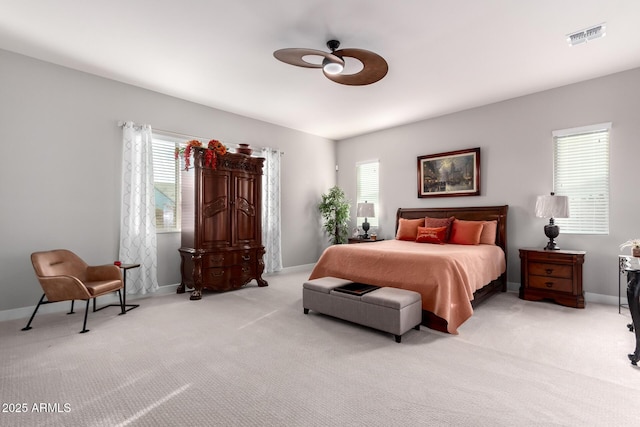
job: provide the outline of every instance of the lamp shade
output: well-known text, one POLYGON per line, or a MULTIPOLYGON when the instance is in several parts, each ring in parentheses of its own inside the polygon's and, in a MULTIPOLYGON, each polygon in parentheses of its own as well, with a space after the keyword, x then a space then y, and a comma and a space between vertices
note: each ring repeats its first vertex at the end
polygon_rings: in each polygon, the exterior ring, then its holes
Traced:
POLYGON ((363 203, 358 203, 356 216, 358 217, 375 218, 374 204, 365 202, 363 203))
POLYGON ((545 218, 569 218, 569 201, 568 196, 557 196, 552 193, 549 195, 538 196, 537 198, 535 211, 536 217, 545 218))

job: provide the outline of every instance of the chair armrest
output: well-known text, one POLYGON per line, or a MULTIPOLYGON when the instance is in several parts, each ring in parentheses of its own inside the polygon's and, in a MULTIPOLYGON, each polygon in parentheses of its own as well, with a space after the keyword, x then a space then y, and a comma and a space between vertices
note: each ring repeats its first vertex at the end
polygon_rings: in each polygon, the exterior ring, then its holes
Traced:
POLYGON ((119 267, 115 265, 102 265, 100 266, 88 266, 86 273, 87 275, 86 280, 91 282, 95 281, 112 280, 122 280, 122 276, 121 271, 119 267))
POLYGON ((37 277, 49 302, 53 302, 79 299, 77 300, 89 299, 91 296, 84 284, 77 278, 70 276, 51 276, 47 277, 37 277))

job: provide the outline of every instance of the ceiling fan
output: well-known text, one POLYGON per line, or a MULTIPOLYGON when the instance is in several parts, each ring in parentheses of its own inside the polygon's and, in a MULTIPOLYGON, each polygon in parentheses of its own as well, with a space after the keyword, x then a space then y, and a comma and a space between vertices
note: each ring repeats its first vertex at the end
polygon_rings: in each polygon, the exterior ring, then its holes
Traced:
POLYGON ((336 40, 331 40, 327 42, 327 46, 331 51, 331 53, 313 49, 299 48, 287 48, 278 50, 274 52, 274 57, 283 62, 293 65, 308 68, 322 68, 325 76, 336 83, 348 85, 368 85, 376 82, 382 79, 387 73, 388 69, 388 65, 384 58, 377 54, 368 50, 351 48, 336 50, 340 47, 340 42, 336 40), (362 63, 363 67, 360 71, 354 74, 341 74, 344 69, 345 65, 344 57, 354 58, 362 63), (309 62, 304 59, 305 56, 320 56, 324 58, 322 63, 315 63, 309 62))

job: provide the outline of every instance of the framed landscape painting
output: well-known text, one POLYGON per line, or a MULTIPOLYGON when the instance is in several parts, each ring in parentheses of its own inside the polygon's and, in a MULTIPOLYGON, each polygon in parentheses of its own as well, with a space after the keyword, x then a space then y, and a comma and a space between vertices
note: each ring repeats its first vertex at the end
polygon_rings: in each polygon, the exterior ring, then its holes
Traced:
POLYGON ((480 148, 469 149, 422 156, 418 156, 418 198, 435 197, 468 196, 480 196, 480 148))

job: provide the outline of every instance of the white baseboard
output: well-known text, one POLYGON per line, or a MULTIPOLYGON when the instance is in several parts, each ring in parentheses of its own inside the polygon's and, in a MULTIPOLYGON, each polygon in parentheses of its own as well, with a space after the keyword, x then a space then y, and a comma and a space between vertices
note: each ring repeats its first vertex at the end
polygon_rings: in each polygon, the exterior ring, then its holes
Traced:
MULTIPOLYGON (((0 321, 14 320, 23 318, 28 319, 32 314, 37 305, 25 307, 0 311, 0 321)), ((63 302, 44 304, 38 309, 38 315, 51 313, 68 312, 71 306, 71 301, 63 301, 63 302)), ((158 296, 175 293, 178 284, 161 286, 156 292, 142 295, 137 294, 127 295, 127 302, 138 299, 158 296)), ((97 308, 109 304, 119 304, 117 293, 106 295, 98 298, 97 303, 97 308)), ((80 300, 75 302, 74 311, 83 313, 84 311, 86 302, 80 300)), ((119 310, 115 306, 113 310, 119 310)), ((93 302, 90 302, 92 307, 93 302)))
MULTIPOLYGON (((28 319, 31 315, 36 306, 34 306, 5 310, 0 311, 0 321, 5 321, 19 319, 28 319)), ((165 295, 175 293, 179 284, 160 286, 156 292, 142 295, 127 295, 127 301, 143 298, 147 298, 165 295)), ((618 298, 614 296, 585 292, 585 301, 616 306, 618 303, 618 298)), ((70 308, 70 302, 60 302, 56 303, 41 305, 37 314, 67 312, 70 308)), ((286 273, 292 273, 311 270, 315 264, 306 264, 297 266, 287 267, 277 272, 265 274, 265 276, 274 276, 286 273)), ((115 293, 98 298, 98 307, 108 304, 118 303, 117 295, 115 293)), ((520 283, 507 282, 507 290, 510 292, 519 292, 520 283)), ((83 311, 85 302, 83 301, 76 301, 74 311, 83 311)))
MULTIPOLYGON (((609 305, 617 306, 619 302, 617 296, 606 295, 588 292, 584 293, 585 298, 585 302, 590 302, 609 305)), ((520 284, 521 283, 509 282, 507 284, 507 290, 510 292, 519 292, 520 284)), ((626 303, 626 297, 624 302, 626 303)))
MULTIPOLYGON (((619 302, 618 297, 614 296, 585 292, 585 301, 590 302, 603 304, 617 306, 619 302)), ((626 305, 626 298, 625 296, 624 301, 626 305)))
MULTIPOLYGON (((5 310, 0 310, 0 321, 5 321, 19 319, 28 319, 32 314, 36 305, 31 306, 5 310)), ((127 295, 127 301, 129 301, 141 298, 146 298, 165 295, 175 293, 179 284, 160 286, 156 292, 142 295, 137 294, 127 295)), ((71 306, 71 302, 60 302, 58 303, 44 304, 38 310, 38 314, 68 312, 71 306)), ((311 270, 315 264, 307 264, 283 268, 278 272, 265 274, 266 277, 280 274, 311 270)), ((97 303, 98 307, 108 304, 118 303, 117 295, 115 294, 106 295, 99 298, 97 303)), ((83 311, 85 302, 83 301, 75 301, 74 311, 83 311)))
POLYGON ((267 276, 276 275, 286 273, 292 273, 306 271, 311 271, 316 264, 312 263, 313 264, 307 264, 288 267, 286 267, 279 271, 266 274, 264 275, 267 276))

